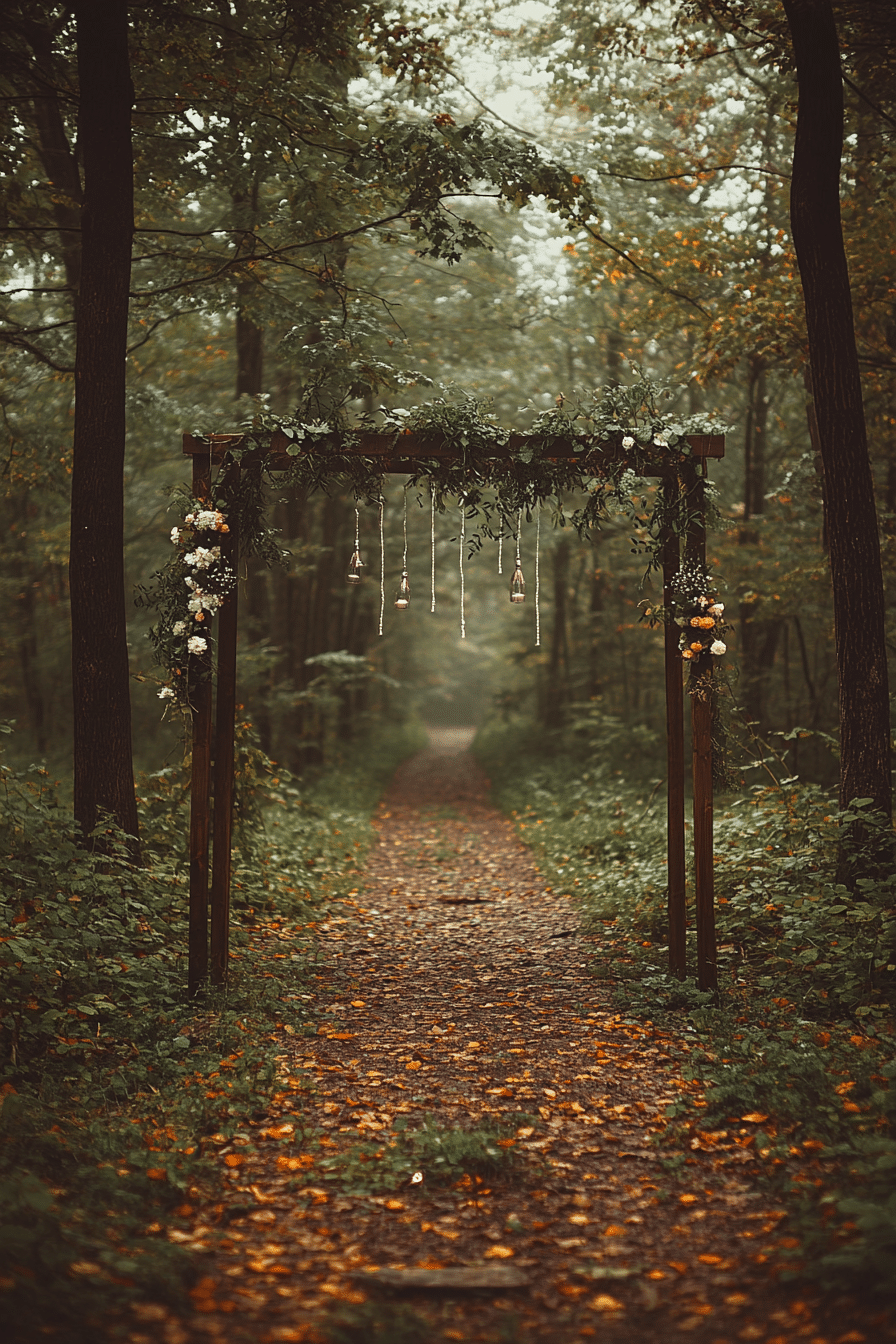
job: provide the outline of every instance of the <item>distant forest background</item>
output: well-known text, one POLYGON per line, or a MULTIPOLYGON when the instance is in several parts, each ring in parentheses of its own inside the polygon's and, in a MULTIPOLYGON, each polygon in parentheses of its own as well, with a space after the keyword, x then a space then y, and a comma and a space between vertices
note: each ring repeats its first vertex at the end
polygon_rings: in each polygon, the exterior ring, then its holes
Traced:
MULTIPOLYGON (((676 412, 715 411, 728 428, 726 459, 712 469, 720 521, 708 544, 732 624, 729 705, 738 732, 776 741, 792 773, 827 784, 836 779, 837 700, 830 589, 802 301, 787 215, 797 96, 778 4, 492 4, 475 1, 396 16, 366 5, 308 9, 308 40, 284 44, 278 5, 132 9, 137 231, 132 271, 125 500, 127 592, 147 582, 168 557, 172 487, 189 479, 181 434, 232 430, 263 408, 325 420, 444 396, 489 398, 500 422, 524 427, 536 411, 644 373, 677 385, 676 412), (500 155, 504 136, 587 180, 600 209, 588 227, 572 227, 537 194, 482 186, 481 158, 500 155), (494 137, 470 167, 470 186, 446 204, 459 224, 455 262, 413 213, 442 154, 464 155, 461 127, 494 137)), ((500 578, 493 542, 466 561, 467 640, 459 640, 458 516, 437 517, 437 614, 429 613, 429 509, 425 491, 409 493, 411 609, 396 614, 390 598, 401 564, 401 484, 386 491, 387 604, 384 637, 378 637, 376 508, 360 510, 367 579, 358 591, 344 584, 356 525, 351 498, 271 494, 288 567, 243 570, 239 687, 245 715, 266 753, 299 772, 341 751, 367 721, 417 713, 442 724, 518 716, 540 729, 600 738, 608 723, 637 724, 642 754, 660 744, 663 720, 661 636, 639 624, 639 603, 658 597, 624 515, 584 542, 558 523, 576 504, 564 498, 540 520, 541 647, 534 645, 534 520, 522 527, 529 596, 523 609, 508 604, 509 541, 500 578)), ((7 39, 0 371, 4 444, 0 568, 0 715, 14 725, 13 759, 45 762, 64 781, 71 766, 68 573, 78 177, 74 56, 65 49, 65 7, 44 5, 7 39)), ((896 519, 896 307, 892 218, 896 73, 880 41, 888 6, 837 5, 848 81, 842 201, 886 581, 893 574, 896 519)), ((178 721, 162 723, 146 612, 128 605, 135 765, 153 772, 181 758, 178 721)))

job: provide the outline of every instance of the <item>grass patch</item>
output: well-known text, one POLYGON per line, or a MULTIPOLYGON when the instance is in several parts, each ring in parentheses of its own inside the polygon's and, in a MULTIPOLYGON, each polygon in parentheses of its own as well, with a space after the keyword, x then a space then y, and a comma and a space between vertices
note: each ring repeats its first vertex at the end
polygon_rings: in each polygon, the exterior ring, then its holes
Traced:
POLYGON ((412 1128, 406 1117, 400 1116, 388 1131, 374 1141, 358 1143, 316 1161, 316 1170, 324 1180, 336 1182, 350 1193, 372 1193, 397 1190, 404 1186, 413 1191, 412 1177, 419 1172, 426 1187, 456 1185, 460 1180, 472 1184, 511 1178, 520 1165, 520 1152, 515 1134, 520 1124, 533 1125, 533 1116, 519 1115, 500 1125, 485 1123, 469 1129, 446 1126, 429 1115, 412 1128))

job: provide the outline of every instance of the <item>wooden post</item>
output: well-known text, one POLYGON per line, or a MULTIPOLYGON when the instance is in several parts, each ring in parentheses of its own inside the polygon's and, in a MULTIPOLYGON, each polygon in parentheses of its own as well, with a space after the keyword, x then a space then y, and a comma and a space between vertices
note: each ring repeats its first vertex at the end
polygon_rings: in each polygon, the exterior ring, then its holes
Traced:
MULTIPOLYGON (((685 851, 685 780, 682 663, 679 646, 679 627, 667 623, 664 627, 664 649, 667 734, 667 870, 668 892, 668 965, 670 974, 683 979, 686 974, 686 874, 685 851)), ((672 583, 679 569, 680 559, 679 536, 667 525, 663 537, 662 557, 663 575, 663 603, 668 608, 673 602, 672 583)), ((677 506, 682 484, 677 475, 664 476, 661 486, 665 516, 670 518, 677 506)))
MULTIPOLYGON (((213 866, 211 886, 211 983, 217 986, 225 986, 228 976, 234 762, 234 736, 236 697, 236 666, 237 646, 239 539, 235 521, 230 521, 231 532, 224 535, 221 543, 222 555, 236 575, 234 586, 220 610, 217 631, 218 653, 215 725, 213 842, 213 866)), ((239 464, 232 464, 227 471, 224 484, 237 488, 240 470, 239 464)))
MULTIPOLYGON (((692 716, 693 768, 694 874, 696 913, 698 985, 701 990, 717 990, 717 958, 714 903, 712 730, 714 703, 712 656, 705 653, 691 664, 689 683, 692 716)), ((704 483, 692 463, 688 463, 685 479, 688 502, 688 523, 685 551, 686 560, 705 568, 706 550, 704 483)))
MULTIPOLYGON (((207 653, 192 660, 204 679, 191 687, 192 729, 190 837, 190 859, 188 993, 193 997, 205 983, 208 973, 208 923, 209 834, 212 694, 211 669, 211 654, 207 653)), ((195 455, 193 459, 192 486, 194 497, 200 500, 207 499, 210 491, 211 469, 210 457, 195 455)))

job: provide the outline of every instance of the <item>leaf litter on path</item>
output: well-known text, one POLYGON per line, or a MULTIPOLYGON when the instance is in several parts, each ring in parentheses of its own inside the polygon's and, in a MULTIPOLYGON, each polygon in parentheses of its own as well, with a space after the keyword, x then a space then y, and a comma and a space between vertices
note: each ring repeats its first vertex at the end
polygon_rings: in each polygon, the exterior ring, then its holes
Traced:
POLYGON ((688 1043, 613 1010, 609 989, 589 975, 594 936, 581 932, 572 900, 547 888, 510 822, 487 802, 487 784, 472 757, 444 738, 404 764, 379 808, 363 886, 317 929, 323 958, 316 979, 317 1036, 301 1037, 285 1029, 274 1045, 282 1085, 268 1113, 227 1141, 219 1134, 221 1191, 209 1207, 184 1206, 183 1226, 168 1233, 198 1251, 193 1317, 184 1322, 162 1309, 155 1334, 136 1321, 130 1344, 226 1339, 228 1344, 355 1340, 568 1341, 594 1339, 642 1344, 678 1336, 702 1344, 757 1340, 770 1344, 872 1344, 896 1338, 889 1316, 847 1298, 826 1299, 814 1288, 779 1281, 774 1253, 789 1244, 785 1214, 754 1181, 753 1137, 763 1116, 732 1117, 727 1130, 700 1132, 678 1151, 661 1142, 667 1105, 698 1089, 677 1074, 688 1043))

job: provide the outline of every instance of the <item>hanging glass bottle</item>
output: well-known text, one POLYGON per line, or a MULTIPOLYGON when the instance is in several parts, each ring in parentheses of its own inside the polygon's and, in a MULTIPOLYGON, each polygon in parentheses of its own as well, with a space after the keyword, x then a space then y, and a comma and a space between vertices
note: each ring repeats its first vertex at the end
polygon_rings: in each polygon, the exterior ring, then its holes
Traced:
POLYGON ((355 547, 350 562, 346 578, 347 584, 354 585, 361 583, 363 564, 360 553, 359 530, 359 511, 356 507, 355 512, 356 527, 355 532, 355 547))
POLYGON ((396 593, 394 605, 398 610, 404 610, 408 607, 410 600, 410 589, 407 571, 402 571, 401 578, 396 593))
POLYGON ((406 610, 410 601, 410 587, 408 579, 407 562, 408 549, 407 532, 407 487, 405 485, 403 503, 403 566, 401 576, 395 597, 394 606, 399 610, 406 610))
POLYGON ((520 544, 520 535, 522 519, 522 510, 519 511, 515 540, 516 544, 515 566, 511 580, 510 589, 510 599, 511 603, 519 604, 525 602, 525 581, 521 567, 520 544))
POLYGON ((518 563, 512 575, 510 590, 510 599, 511 603, 521 603, 525 601, 525 582, 523 574, 518 563))

